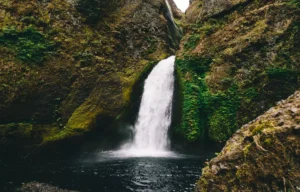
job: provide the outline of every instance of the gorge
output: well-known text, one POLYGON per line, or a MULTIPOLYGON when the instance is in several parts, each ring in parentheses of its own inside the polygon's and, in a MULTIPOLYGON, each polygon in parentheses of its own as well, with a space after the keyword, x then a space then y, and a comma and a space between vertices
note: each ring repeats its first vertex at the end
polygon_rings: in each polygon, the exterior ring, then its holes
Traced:
POLYGON ((175 4, 182 1, 164 0, 22 0, 0 0, 0 191, 60 191, 64 189, 74 191, 268 191, 298 191, 300 185, 299 166, 300 158, 299 127, 300 49, 299 23, 300 9, 299 0, 266 0, 262 1, 240 0, 192 0, 184 14, 175 4))
POLYGON ((198 162, 204 162, 205 157, 211 157, 211 154, 202 154, 202 156, 195 156, 179 154, 171 151, 168 135, 172 117, 172 104, 174 89, 174 78, 175 56, 172 56, 159 62, 151 71, 145 81, 139 110, 136 121, 132 128, 133 134, 133 138, 122 145, 119 150, 111 151, 106 151, 86 152, 77 158, 65 159, 60 157, 56 159, 39 160, 38 162, 23 157, 21 161, 17 160, 13 160, 1 162, 2 173, 6 176, 4 180, 1 180, 0 185, 4 185, 4 191, 16 190, 16 186, 20 186, 20 182, 27 183, 21 187, 20 191, 60 191, 59 187, 68 189, 84 191, 147 191, 152 190, 157 191, 180 191, 193 190, 194 186, 194 181, 199 177, 198 166, 198 162), (23 172, 21 176, 14 175, 15 172, 23 172), (114 183, 117 179, 118 184, 114 183))

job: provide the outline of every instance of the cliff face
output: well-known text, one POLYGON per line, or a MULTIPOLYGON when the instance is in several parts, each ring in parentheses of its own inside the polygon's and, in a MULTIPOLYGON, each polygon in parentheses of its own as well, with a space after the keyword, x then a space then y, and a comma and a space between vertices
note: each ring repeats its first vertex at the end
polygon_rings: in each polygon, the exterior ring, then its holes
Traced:
POLYGON ((194 0, 187 12, 185 18, 185 35, 181 43, 180 49, 177 53, 177 73, 181 82, 182 98, 182 125, 177 128, 177 133, 182 135, 189 141, 205 140, 206 139, 224 142, 230 137, 220 154, 209 162, 202 171, 202 175, 196 186, 196 191, 298 191, 300 184, 300 131, 300 92, 293 93, 300 88, 299 53, 299 24, 300 6, 299 1, 274 1, 220 0, 216 1, 208 0, 194 0), (289 96, 287 100, 279 101, 289 96), (276 107, 269 109, 277 103, 276 107), (236 132, 243 124, 244 126, 236 132))
POLYGON ((180 49, 177 53, 177 71, 183 95, 182 104, 182 123, 177 129, 177 134, 182 135, 189 141, 203 140, 207 139, 219 142, 224 142, 240 127, 272 107, 278 101, 291 95, 295 90, 299 89, 299 45, 300 41, 299 32, 299 1, 285 1, 278 0, 266 1, 242 1, 220 0, 216 1, 208 0, 194 0, 188 10, 185 17, 184 31, 185 35, 182 39, 180 49))
POLYGON ((159 60, 171 55, 174 51, 174 39, 170 39, 167 17, 167 7, 164 0, 147 1, 137 0, 112 1, 82 0, 75 1, 67 0, 55 0, 51 1, 27 0, 23 1, 11 0, 1 0, 0 5, 0 126, 0 142, 3 146, 17 143, 21 145, 34 145, 58 140, 92 131, 98 124, 114 119, 124 111, 131 103, 131 94, 133 86, 144 72, 159 60))
POLYGON ((286 100, 281 101, 274 107, 248 124, 244 126, 238 131, 227 142, 221 153, 215 158, 211 160, 203 170, 201 178, 197 184, 197 191, 298 191, 300 184, 300 92, 298 91, 286 100))

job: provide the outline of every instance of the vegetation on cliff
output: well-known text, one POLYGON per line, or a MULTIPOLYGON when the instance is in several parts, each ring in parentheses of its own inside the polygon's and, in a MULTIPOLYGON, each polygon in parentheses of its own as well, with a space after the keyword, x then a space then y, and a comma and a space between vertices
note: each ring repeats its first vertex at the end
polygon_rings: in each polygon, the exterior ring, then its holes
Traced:
POLYGON ((211 160, 203 170, 201 178, 198 182, 196 187, 197 191, 288 191, 299 191, 300 177, 299 173, 300 167, 300 93, 298 90, 294 95, 290 96, 287 100, 281 101, 274 107, 248 124, 244 126, 238 131, 227 142, 221 153, 215 158, 211 160))
POLYGON ((96 127, 102 129, 110 126, 102 122, 110 122, 124 112, 131 104, 131 92, 136 82, 144 72, 153 62, 165 58, 174 52, 165 15, 166 7, 165 1, 161 0, 151 1, 137 1, 130 3, 123 1, 82 0, 78 1, 61 0, 45 1, 32 1, 2 0, 0 4, 0 122, 1 125, 0 136, 1 146, 19 143, 26 145, 36 145, 55 141, 89 132, 96 127))
POLYGON ((117 7, 117 5, 118 1, 114 0, 80 0, 76 1, 76 7, 78 11, 82 13, 85 17, 86 22, 91 23, 89 24, 94 24, 98 22, 104 18, 102 17, 105 17, 109 16, 109 12, 117 7))
POLYGON ((2 33, 0 36, 0 45, 8 48, 14 51, 16 55, 16 58, 24 62, 24 63, 39 64, 44 60, 46 55, 51 55, 55 48, 55 43, 50 41, 45 38, 45 36, 33 28, 27 28, 22 31, 18 31, 14 26, 11 26, 2 28, 2 33))
POLYGON ((215 2, 198 0, 193 2, 186 14, 184 29, 186 34, 182 40, 177 59, 177 65, 183 93, 183 100, 182 105, 183 111, 182 126, 177 126, 177 132, 190 141, 201 140, 211 140, 219 142, 225 142, 239 127, 253 119, 271 107, 278 101, 288 96, 300 87, 299 54, 299 18, 300 12, 297 1, 221 1, 215 2))

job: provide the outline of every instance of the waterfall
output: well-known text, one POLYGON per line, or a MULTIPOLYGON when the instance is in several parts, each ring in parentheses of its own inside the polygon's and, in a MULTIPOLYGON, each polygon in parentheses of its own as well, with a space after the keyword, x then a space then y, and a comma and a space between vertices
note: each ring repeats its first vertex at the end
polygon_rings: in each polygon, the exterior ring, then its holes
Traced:
POLYGON ((123 154, 130 156, 163 156, 172 153, 168 151, 169 146, 168 131, 171 123, 172 105, 172 101, 174 89, 174 73, 175 55, 159 62, 153 69, 145 81, 144 85, 144 89, 139 110, 137 119, 134 126, 134 137, 132 141, 123 145, 120 151, 123 154))
POLYGON ((178 48, 179 48, 179 46, 180 40, 182 36, 182 32, 181 31, 177 26, 174 21, 174 19, 172 9, 168 1, 169 0, 165 0, 166 5, 167 9, 165 15, 166 18, 168 22, 168 26, 170 35, 173 41, 175 47, 178 48))
POLYGON ((171 18, 170 18, 175 25, 174 20, 174 18, 172 10, 168 0, 165 0, 166 6, 167 4, 168 11, 170 15, 171 18))

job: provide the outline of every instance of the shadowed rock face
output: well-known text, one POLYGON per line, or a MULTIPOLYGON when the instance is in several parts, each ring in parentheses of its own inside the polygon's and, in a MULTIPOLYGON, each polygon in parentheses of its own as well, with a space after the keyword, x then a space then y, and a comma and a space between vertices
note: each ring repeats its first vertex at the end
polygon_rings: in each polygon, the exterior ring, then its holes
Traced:
POLYGON ((209 162, 207 166, 203 169, 201 178, 197 184, 196 191, 289 191, 298 191, 300 186, 300 91, 298 91, 287 99, 277 103, 277 105, 269 110, 264 114, 260 116, 253 121, 245 125, 229 139, 220 154, 209 162))
POLYGON ((291 1, 218 1, 194 0, 186 13, 185 34, 181 42, 180 49, 177 53, 177 69, 182 87, 182 121, 178 131, 190 142, 208 140, 223 142, 227 141, 226 145, 220 154, 209 162, 202 172, 202 176, 197 184, 196 191, 298 191, 300 184, 300 156, 299 119, 300 95, 299 91, 295 93, 300 88, 299 53, 299 2, 291 1), (277 103, 293 94, 296 93, 287 100, 277 103), (256 117, 257 119, 245 125, 256 117))
POLYGON ((181 40, 180 49, 177 53, 177 66, 182 87, 183 96, 182 109, 182 126, 177 129, 187 140, 194 141, 207 139, 219 142, 225 142, 241 126, 262 114, 276 103, 292 94, 300 88, 300 65, 299 45, 300 40, 299 31, 299 3, 292 1, 229 1, 230 7, 222 6, 221 12, 215 10, 218 6, 209 7, 209 3, 221 3, 225 1, 209 1, 195 0, 185 15, 187 20, 189 14, 196 17, 191 24, 186 23, 184 28, 185 34, 181 40), (213 15, 202 15, 209 12, 213 15), (195 13, 192 9, 200 11, 195 13))
POLYGON ((195 0, 191 2, 191 6, 188 9, 186 13, 186 21, 189 23, 193 23, 197 21, 204 20, 210 17, 221 13, 232 8, 233 7, 242 3, 244 3, 248 1, 246 0, 195 0))
POLYGON ((166 17, 167 7, 164 0, 135 0, 111 1, 115 7, 102 7, 98 9, 79 7, 74 1, 64 0, 42 1, 18 1, 5 0, 0 2, 0 104, 0 144, 26 143, 32 145, 60 140, 75 135, 81 135, 118 116, 131 104, 131 98, 132 88, 143 73, 160 60, 174 53, 174 47, 166 17), (100 11, 105 12, 92 19, 88 21, 87 16, 93 16, 93 11, 100 11))

